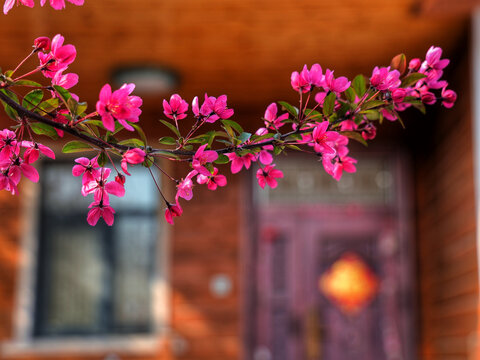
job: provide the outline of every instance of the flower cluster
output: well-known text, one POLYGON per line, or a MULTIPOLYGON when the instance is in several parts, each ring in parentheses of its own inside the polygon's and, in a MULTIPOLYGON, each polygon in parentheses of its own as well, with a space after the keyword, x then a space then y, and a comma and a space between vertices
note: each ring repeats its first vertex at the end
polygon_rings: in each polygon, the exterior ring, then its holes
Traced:
MULTIPOLYGON (((125 177, 117 171, 118 174, 113 181, 107 181, 111 173, 111 168, 101 167, 98 162, 98 156, 91 159, 85 157, 81 157, 74 160, 77 164, 72 167, 72 175, 76 177, 82 176, 82 183, 81 192, 84 197, 93 193, 93 201, 89 206, 90 210, 87 216, 87 221, 90 225, 94 226, 98 221, 102 217, 107 225, 113 226, 115 210, 110 205, 109 194, 114 196, 123 197, 125 194, 124 182, 125 184, 125 177)), ((145 159, 146 154, 143 150, 135 148, 127 151, 123 154, 121 165, 122 169, 126 175, 130 175, 127 170, 127 164, 137 164, 142 163, 145 159)))
POLYGON ((77 55, 74 45, 64 45, 64 38, 58 34, 52 39, 42 37, 35 39, 33 52, 19 64, 15 70, 0 73, 0 98, 8 115, 16 124, 14 128, 0 131, 0 188, 15 194, 22 174, 33 181, 38 181, 38 173, 32 165, 41 154, 54 159, 54 153, 47 147, 35 141, 32 134, 49 136, 54 140, 67 132, 80 139, 66 144, 62 150, 67 153, 89 150, 97 151, 92 158, 78 157, 71 172, 75 176, 82 176, 82 196, 94 195, 87 217, 88 224, 95 225, 102 217, 108 226, 113 224, 115 211, 110 204, 110 195, 124 197, 126 176, 130 175, 129 166, 140 164, 147 168, 157 167, 163 175, 175 183, 176 191, 170 202, 159 186, 152 171, 152 177, 166 205, 165 220, 172 225, 175 217, 183 215, 181 202, 193 199, 195 186, 202 185, 213 191, 227 185, 227 177, 221 170, 220 165, 228 166, 232 175, 256 166, 256 180, 261 188, 278 186, 278 182, 284 175, 274 162, 274 157, 288 150, 312 154, 322 165, 325 171, 337 181, 346 173, 355 173, 357 160, 349 156, 349 140, 355 140, 363 143, 376 137, 378 124, 385 120, 400 121, 399 113, 412 106, 425 112, 425 105, 431 105, 440 100, 443 106, 451 108, 456 100, 456 94, 441 77, 450 60, 442 59, 442 49, 433 46, 428 50, 425 60, 413 59, 408 64, 404 55, 396 56, 388 67, 374 67, 370 79, 360 75, 351 80, 342 76, 336 77, 330 68, 324 72, 319 63, 292 73, 289 81, 299 97, 299 107, 281 101, 269 104, 264 113, 262 126, 251 133, 246 131, 233 118, 234 110, 227 105, 227 94, 216 97, 206 94, 202 103, 196 95, 190 104, 177 93, 163 100, 163 113, 166 118, 159 121, 174 135, 159 138, 162 148, 155 148, 147 144, 148 139, 138 124, 143 99, 133 94, 135 84, 126 84, 115 90, 107 83, 100 91, 95 111, 86 114, 87 106, 68 90, 78 82, 78 75, 66 71, 77 55), (156 161, 156 157, 190 164, 190 170, 182 179, 176 179, 156 161), (37 54, 41 65, 23 75, 13 76, 32 54, 37 54), (52 83, 45 86, 25 78, 40 71, 52 83), (20 95, 10 87, 28 85, 30 92, 20 95), (139 136, 126 138, 119 134, 122 130, 135 131, 139 136), (114 180, 108 180, 113 170, 105 166, 109 161, 116 173, 114 180), (112 159, 115 156, 120 157, 119 170, 112 159))
MULTIPOLYGON (((6 0, 4 4, 3 11, 5 15, 12 9, 15 4, 17 5, 21 4, 32 8, 34 7, 34 0, 6 0)), ((60 10, 65 8, 65 0, 49 0, 49 4, 56 10, 60 10)), ((84 0, 66 0, 69 2, 76 5, 83 5, 84 0)), ((47 0, 40 0, 40 6, 44 6, 47 0)))
POLYGON ((38 182, 39 178, 38 172, 31 164, 38 160, 40 153, 52 159, 55 159, 55 154, 49 147, 32 141, 22 141, 18 139, 16 133, 7 129, 0 130, 0 190, 5 190, 14 194, 18 194, 18 186, 22 175, 34 182, 38 182))

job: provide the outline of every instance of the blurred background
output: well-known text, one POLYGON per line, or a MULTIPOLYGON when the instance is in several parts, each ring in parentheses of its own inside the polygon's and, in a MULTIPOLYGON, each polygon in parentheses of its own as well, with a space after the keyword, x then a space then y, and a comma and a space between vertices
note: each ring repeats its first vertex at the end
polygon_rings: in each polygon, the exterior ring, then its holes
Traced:
MULTIPOLYGON (((66 43, 76 45, 78 56, 68 70, 80 74, 80 83, 71 90, 94 107, 100 88, 108 81, 115 89, 125 82, 137 83, 135 94, 144 98, 141 123, 153 145, 165 132, 157 121, 163 117, 162 100, 177 92, 189 102, 195 96, 228 94, 228 105, 235 109, 235 118, 245 129, 256 130, 267 106, 275 100, 298 101, 289 84, 291 72, 315 62, 351 79, 360 72, 369 77, 374 66, 387 66, 397 53, 423 58, 430 45, 440 46, 451 61, 446 76, 459 98, 453 110, 430 106, 426 118, 412 111, 405 114, 406 131, 397 123, 383 124, 368 149, 352 144, 351 155, 359 160, 356 174, 335 182, 314 159, 291 155, 279 158, 277 167, 286 172, 276 191, 259 191, 252 171, 228 177, 229 187, 212 192, 197 185, 193 201, 184 205, 184 215, 171 228, 163 219, 163 205, 150 178, 138 168, 127 182, 127 196, 113 206, 117 209, 114 227, 89 227, 85 220, 88 202, 80 196, 80 179, 71 177, 72 158, 60 155, 61 145, 51 143, 60 161, 40 163, 41 184, 22 182, 19 196, 0 192, 0 359, 116 359, 377 360, 423 359, 478 360, 478 276, 475 161, 480 137, 474 133, 480 113, 475 106, 480 98, 477 54, 480 48, 480 13, 475 11, 478 0, 311 1, 307 0, 135 0, 87 0, 81 8, 68 3, 65 11, 18 6, 0 20, 0 66, 11 70, 29 53, 35 37, 62 34, 66 43)), ((165 165, 179 179, 187 173, 185 167, 165 165)), ((10 126, 6 115, 0 114, 1 127, 10 126)), ((174 187, 164 178, 164 185, 174 194, 174 187)))

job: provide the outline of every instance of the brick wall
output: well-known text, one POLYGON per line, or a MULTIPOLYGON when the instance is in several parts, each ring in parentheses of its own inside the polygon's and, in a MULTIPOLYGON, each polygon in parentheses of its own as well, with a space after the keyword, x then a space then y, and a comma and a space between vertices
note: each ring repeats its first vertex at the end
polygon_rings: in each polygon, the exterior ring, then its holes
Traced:
MULTIPOLYGON (((420 358, 425 360, 434 359, 471 359, 477 321, 478 287, 478 268, 477 259, 472 147, 472 119, 468 77, 463 75, 461 82, 453 85, 459 92, 460 98, 454 109, 447 111, 442 111, 440 116, 430 120, 426 127, 431 128, 424 133, 426 141, 416 154, 417 217, 418 221, 417 243, 418 251, 418 271, 420 310, 419 314, 420 332, 420 358)), ((459 67, 464 72, 467 64, 459 67)))

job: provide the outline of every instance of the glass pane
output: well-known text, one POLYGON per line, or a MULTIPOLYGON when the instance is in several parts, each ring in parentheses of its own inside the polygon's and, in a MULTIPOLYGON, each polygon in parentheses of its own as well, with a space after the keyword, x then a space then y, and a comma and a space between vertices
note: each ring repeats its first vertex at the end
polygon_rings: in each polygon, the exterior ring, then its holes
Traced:
POLYGON ((152 264, 155 256, 156 228, 156 219, 153 215, 149 217, 120 217, 114 228, 115 234, 115 247, 114 251, 115 257, 114 290, 113 298, 114 302, 114 325, 119 329, 135 328, 148 330, 150 324, 151 312, 151 294, 150 285, 153 268, 152 264))
POLYGON ((256 186, 260 202, 266 203, 270 202, 294 204, 303 203, 334 203, 338 204, 357 203, 368 205, 382 205, 392 203, 395 189, 393 164, 389 159, 378 157, 358 158, 357 172, 353 174, 344 173, 339 182, 326 173, 321 162, 312 165, 312 161, 292 156, 277 159, 277 168, 284 172, 284 178, 278 180, 278 187, 272 191, 267 187, 263 190, 256 186))
POLYGON ((68 332, 93 332, 98 331, 102 300, 105 290, 102 285, 107 275, 108 270, 102 256, 102 244, 99 232, 82 227, 50 229, 49 235, 49 244, 48 248, 49 254, 49 277, 45 284, 45 290, 49 289, 48 302, 45 306, 47 316, 43 332, 47 333, 68 332))

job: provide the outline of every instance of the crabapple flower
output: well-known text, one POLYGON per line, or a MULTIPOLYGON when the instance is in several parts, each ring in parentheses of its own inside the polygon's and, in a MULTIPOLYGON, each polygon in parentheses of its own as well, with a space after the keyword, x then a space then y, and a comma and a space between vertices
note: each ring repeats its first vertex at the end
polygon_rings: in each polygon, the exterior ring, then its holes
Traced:
POLYGON ((94 200, 99 202, 103 200, 108 202, 108 193, 122 198, 125 194, 125 190, 123 186, 117 182, 113 181, 107 182, 107 180, 111 172, 111 168, 101 168, 97 173, 95 180, 88 183, 82 186, 82 195, 86 196, 90 193, 94 192, 94 200))
POLYGON ((109 205, 108 201, 102 200, 104 201, 95 201, 89 205, 90 210, 87 215, 87 221, 91 226, 95 226, 100 218, 101 216, 105 222, 108 226, 112 226, 114 222, 114 218, 115 210, 109 205))
POLYGON ((431 46, 427 52, 425 61, 421 64, 420 72, 422 72, 430 68, 430 69, 441 70, 443 69, 449 64, 450 60, 446 59, 441 59, 442 53, 442 49, 439 47, 431 46))
POLYGON ((304 79, 301 75, 301 74, 296 71, 291 73, 291 85, 292 87, 295 91, 305 93, 311 90, 311 86, 308 82, 308 81, 304 79))
POLYGON ((13 154, 17 154, 19 150, 17 146, 16 135, 13 131, 7 129, 3 129, 5 130, 0 131, 0 165, 6 163, 11 163, 11 157, 13 154))
POLYGON ((364 128, 361 134, 362 136, 365 140, 371 140, 375 138, 376 136, 376 127, 371 123, 367 123, 364 128))
POLYGON ((56 72, 52 80, 52 85, 58 85, 66 89, 69 89, 74 86, 78 83, 79 77, 77 74, 73 73, 69 73, 64 75, 62 74, 63 70, 56 72))
POLYGON ((218 186, 222 187, 227 185, 227 180, 225 176, 220 174, 218 174, 218 169, 214 167, 213 172, 210 176, 202 175, 204 174, 199 174, 197 177, 197 183, 200 184, 207 184, 207 188, 210 190, 216 190, 218 186))
POLYGON ((173 217, 178 217, 182 215, 183 211, 181 207, 178 202, 174 205, 168 203, 165 212, 165 218, 167 222, 168 223, 172 225, 174 224, 173 217))
POLYGON ((283 178, 284 175, 282 171, 279 170, 274 168, 275 165, 268 165, 263 168, 258 169, 256 175, 259 186, 263 189, 264 189, 266 185, 270 186, 272 188, 276 188, 278 184, 276 179, 279 178, 283 178))
POLYGON ((332 176, 335 180, 339 181, 342 177, 343 171, 350 173, 356 172, 355 164, 357 163, 357 160, 348 156, 337 156, 334 163, 331 162, 333 158, 325 157, 323 159, 323 164, 325 169, 328 174, 332 176))
POLYGON ((400 73, 398 70, 394 70, 390 71, 390 67, 375 67, 372 73, 370 80, 371 85, 381 91, 390 91, 401 86, 400 73))
POLYGON ((3 169, 0 166, 0 190, 5 190, 11 192, 12 195, 16 195, 18 193, 17 186, 19 182, 21 177, 21 173, 18 168, 12 167, 7 166, 7 167, 3 169))
MULTIPOLYGON (((56 10, 60 10, 64 8, 65 8, 65 0, 49 0, 50 5, 56 10)), ((84 4, 84 0, 66 0, 69 2, 75 5, 79 6, 84 4)), ((40 0, 41 7, 42 5, 43 7, 47 0, 40 0)))
POLYGON ((94 182, 97 177, 98 177, 100 168, 96 157, 90 160, 85 157, 81 157, 74 160, 79 165, 74 165, 72 169, 72 175, 77 177, 83 174, 82 181, 82 185, 86 185, 91 182, 94 182))
POLYGON ((443 88, 441 93, 442 99, 442 105, 447 108, 452 108, 457 98, 457 94, 452 90, 448 90, 445 88, 443 88))
POLYGON ((208 176, 212 173, 204 166, 205 165, 214 161, 218 159, 218 153, 212 150, 205 150, 207 143, 198 148, 193 158, 192 165, 193 169, 199 173, 208 176))
POLYGON ((51 44, 51 40, 47 37, 39 37, 34 40, 34 46, 36 50, 49 51, 50 49, 51 44))
POLYGON ((267 108, 264 115, 265 123, 266 128, 275 130, 279 128, 284 125, 283 122, 284 120, 288 119, 289 115, 288 113, 285 113, 277 117, 278 108, 276 103, 271 103, 267 108))
POLYGON ((306 64, 300 73, 296 71, 291 74, 291 84, 292 88, 296 91, 305 93, 311 90, 313 86, 318 87, 323 86, 324 77, 321 66, 318 64, 314 64, 309 71, 306 64))
POLYGON ((142 150, 138 148, 128 150, 123 154, 121 162, 121 167, 125 174, 130 176, 131 175, 128 171, 128 165, 126 164, 131 164, 133 165, 142 163, 145 159, 146 153, 142 150))
POLYGON ((139 108, 142 104, 142 99, 137 96, 130 96, 135 87, 135 84, 125 84, 119 89, 114 91, 113 94, 110 84, 105 84, 100 91, 99 100, 96 105, 96 110, 102 118, 102 123, 106 129, 113 132, 115 129, 115 125, 114 121, 116 120, 128 130, 133 132, 134 128, 126 121, 134 123, 138 122, 141 111, 139 108))
POLYGON ((67 45, 63 45, 64 41, 64 37, 58 34, 52 39, 51 45, 51 49, 48 54, 41 52, 38 53, 38 57, 40 61, 40 64, 43 68, 42 72, 46 78, 54 78, 56 73, 59 71, 63 71, 75 60, 76 56, 76 50, 74 46, 69 44, 67 45))
POLYGON ((227 95, 222 95, 217 98, 205 94, 205 101, 198 111, 198 99, 196 100, 194 99, 197 103, 194 107, 194 114, 197 116, 202 115, 207 123, 213 123, 219 119, 227 119, 234 115, 234 109, 227 109, 227 95))
POLYGON ((27 150, 25 151, 23 156, 25 163, 30 164, 34 162, 38 159, 39 155, 39 153, 41 153, 48 157, 52 159, 55 159, 55 155, 53 151, 48 147, 44 145, 35 142, 27 141, 22 141, 20 146, 27 148, 27 150))
POLYGON ((337 93, 337 94, 343 92, 349 88, 351 83, 346 77, 340 77, 336 79, 335 80, 333 73, 335 72, 328 69, 327 69, 325 74, 324 81, 324 85, 325 90, 329 90, 329 91, 337 93))
POLYGON ((170 98, 170 100, 168 103, 164 98, 163 103, 164 113, 168 118, 177 120, 184 119, 187 115, 186 113, 188 109, 188 103, 184 100, 177 94, 173 94, 170 98))
POLYGON ((325 121, 317 125, 316 125, 312 133, 312 142, 308 144, 314 147, 314 151, 318 153, 335 154, 336 150, 331 146, 333 145, 329 143, 336 141, 339 135, 337 132, 331 131, 327 131, 329 125, 329 121, 325 121))
POLYGON ((226 154, 225 154, 229 159, 231 162, 231 170, 232 174, 238 173, 243 167, 244 165, 246 169, 249 169, 251 165, 251 162, 256 160, 255 155, 248 153, 242 156, 240 156, 235 153, 228 153, 226 154))
POLYGON ((416 71, 419 69, 422 63, 422 61, 418 58, 414 58, 410 60, 408 67, 409 70, 416 71))
POLYGON ((191 200, 193 196, 193 192, 192 190, 194 185, 192 179, 192 178, 199 173, 195 170, 193 170, 188 173, 186 177, 186 178, 181 180, 177 187, 176 199, 178 200, 179 197, 183 198, 186 200, 191 200))
POLYGON ((32 0, 6 0, 4 4, 3 10, 4 14, 7 14, 13 7, 16 3, 17 5, 20 3, 31 8, 35 7, 34 6, 34 1, 32 0))

